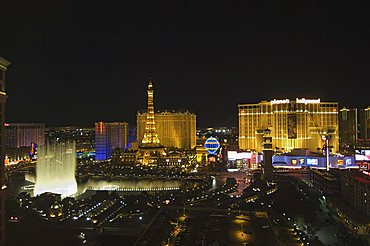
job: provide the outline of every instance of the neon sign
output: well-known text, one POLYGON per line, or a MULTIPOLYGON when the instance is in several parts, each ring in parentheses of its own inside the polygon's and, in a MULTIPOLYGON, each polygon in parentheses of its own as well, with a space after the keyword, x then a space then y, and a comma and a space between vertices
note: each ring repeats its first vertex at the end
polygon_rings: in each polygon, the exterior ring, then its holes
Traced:
POLYGON ((270 101, 270 103, 271 105, 276 104, 287 104, 291 101, 288 99, 281 99, 283 100, 278 99, 280 100, 274 99, 270 101))
POLYGON ((307 165, 318 165, 318 159, 312 158, 307 158, 307 165))
POLYGON ((215 138, 213 137, 211 137, 207 139, 204 145, 206 149, 209 153, 213 155, 217 151, 220 146, 220 145, 219 141, 215 138))
POLYGON ((320 98, 318 99, 310 99, 300 98, 302 99, 296 98, 296 103, 311 104, 315 104, 320 103, 320 98))

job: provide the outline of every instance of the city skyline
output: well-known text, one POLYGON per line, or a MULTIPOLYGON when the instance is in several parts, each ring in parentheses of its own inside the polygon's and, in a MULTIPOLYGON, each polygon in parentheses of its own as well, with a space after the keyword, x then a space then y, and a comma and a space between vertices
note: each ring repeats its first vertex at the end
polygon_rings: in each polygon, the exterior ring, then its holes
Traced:
POLYGON ((96 1, 85 2, 66 1, 55 3, 38 1, 30 3, 16 4, 10 1, 4 3, 1 49, 0 55, 11 62, 7 72, 7 91, 8 97, 6 120, 10 122, 45 122, 47 126, 62 126, 69 125, 92 126, 99 121, 125 121, 135 125, 137 112, 146 109, 146 87, 150 76, 156 89, 155 102, 156 110, 188 110, 196 114, 198 126, 237 126, 238 104, 258 102, 264 100, 306 98, 338 102, 340 107, 344 106, 361 108, 369 106, 369 102, 361 95, 370 78, 366 68, 370 65, 368 44, 370 40, 368 7, 359 3, 346 4, 312 1, 305 3, 292 2, 263 4, 254 2, 230 3, 201 2, 195 6, 179 3, 114 3, 103 5, 96 1))

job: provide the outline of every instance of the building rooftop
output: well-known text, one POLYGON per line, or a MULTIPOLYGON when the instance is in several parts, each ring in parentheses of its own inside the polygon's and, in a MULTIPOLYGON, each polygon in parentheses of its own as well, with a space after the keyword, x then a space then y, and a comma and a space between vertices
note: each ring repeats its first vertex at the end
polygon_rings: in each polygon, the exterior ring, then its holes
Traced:
POLYGON ((12 63, 11 62, 0 56, 0 65, 7 67, 8 66, 12 63))
POLYGON ((338 176, 345 175, 365 185, 369 185, 370 183, 370 171, 363 171, 356 169, 354 170, 350 169, 342 170, 334 169, 336 170, 331 170, 329 171, 334 172, 335 176, 338 176))
POLYGON ((350 170, 352 171, 348 173, 350 176, 359 182, 366 185, 370 185, 370 176, 368 175, 367 175, 361 171, 355 170, 357 171, 354 171, 350 170))
MULTIPOLYGON (((158 110, 154 113, 157 114, 191 114, 195 115, 196 114, 190 111, 191 110, 184 109, 181 109, 177 110, 158 110)), ((139 110, 137 113, 139 115, 148 113, 147 112, 147 110, 139 110)))
POLYGON ((311 173, 312 172, 316 174, 329 181, 332 181, 337 180, 334 176, 325 170, 319 170, 311 169, 311 173))

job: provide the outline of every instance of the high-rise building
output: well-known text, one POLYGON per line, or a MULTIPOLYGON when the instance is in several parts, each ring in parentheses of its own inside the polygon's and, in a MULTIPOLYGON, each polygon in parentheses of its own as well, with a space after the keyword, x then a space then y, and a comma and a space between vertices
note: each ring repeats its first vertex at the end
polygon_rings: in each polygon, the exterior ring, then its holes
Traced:
POLYGON ((95 160, 106 160, 112 157, 112 153, 115 148, 126 149, 128 148, 128 122, 95 122, 95 160))
MULTIPOLYGON (((182 149, 193 149, 196 145, 196 115, 192 113, 188 112, 170 112, 167 111, 159 113, 155 113, 155 124, 158 138, 163 146, 168 147, 174 147, 182 149)), ((137 131, 138 141, 140 141, 144 138, 144 134, 146 130, 146 123, 147 113, 137 113, 137 131)))
POLYGON ((63 126, 61 127, 49 127, 45 128, 45 137, 48 139, 57 139, 65 141, 71 141, 75 142, 76 146, 76 152, 87 152, 95 150, 95 127, 89 127, 67 126, 63 126))
POLYGON ((1 117, 0 128, 0 170, 0 209, 0 245, 5 245, 5 196, 5 175, 4 171, 5 147, 4 124, 5 120, 5 107, 7 96, 5 87, 6 81, 5 75, 8 67, 11 63, 2 57, 0 57, 0 113, 1 117))
POLYGON ((339 112, 339 147, 341 152, 354 153, 355 149, 370 149, 370 107, 362 109, 356 108, 349 108, 343 107, 339 112))
POLYGON ((5 126, 6 148, 18 148, 22 147, 31 146, 31 143, 35 143, 38 145, 44 145, 45 141, 45 123, 6 123, 5 126))
POLYGON ((358 129, 358 139, 363 139, 361 140, 370 142, 370 105, 369 107, 362 109, 359 110, 358 129))
POLYGON ((267 128, 271 129, 271 134, 273 141, 273 148, 285 151, 289 151, 298 148, 307 148, 314 151, 323 147, 324 143, 322 137, 326 135, 330 136, 330 146, 333 146, 332 151, 338 150, 338 102, 321 102, 320 99, 314 99, 296 98, 295 100, 285 99, 280 100, 262 101, 260 103, 248 104, 238 104, 239 118, 239 148, 242 150, 251 150, 262 151, 262 144, 263 130, 267 128))
MULTIPOLYGON (((365 175, 365 173, 357 170, 347 172, 340 172, 341 176, 341 192, 344 199, 353 207, 363 214, 370 217, 370 206, 369 202, 368 194, 370 194, 370 178, 367 171, 365 175)), ((370 222, 369 224, 369 233, 370 231, 370 222)))
POLYGON ((154 108, 154 102, 153 98, 154 94, 154 88, 151 79, 149 81, 147 93, 148 98, 147 107, 146 119, 145 124, 145 130, 138 149, 136 153, 136 161, 139 165, 148 166, 158 166, 158 160, 164 153, 164 147, 160 143, 157 132, 155 119, 154 108))
POLYGON ((349 108, 343 107, 343 108, 339 110, 338 120, 339 122, 339 150, 344 153, 354 153, 355 145, 356 145, 357 135, 358 130, 357 129, 358 125, 357 120, 358 122, 358 113, 357 108, 349 108))

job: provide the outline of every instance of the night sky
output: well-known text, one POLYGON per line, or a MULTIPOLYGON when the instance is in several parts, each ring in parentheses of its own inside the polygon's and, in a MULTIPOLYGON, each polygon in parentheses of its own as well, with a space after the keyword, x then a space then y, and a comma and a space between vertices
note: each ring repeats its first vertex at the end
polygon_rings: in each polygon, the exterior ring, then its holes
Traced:
POLYGON ((137 111, 146 109, 146 90, 149 77, 153 79, 155 93, 154 97, 156 110, 188 110, 197 114, 197 127, 237 126, 237 104, 242 103, 254 103, 264 100, 304 97, 309 98, 319 98, 323 101, 338 101, 340 106, 361 107, 369 106, 370 72, 370 8, 368 1, 325 1, 321 0, 299 1, 176 1, 94 1, 62 0, 26 1, 2 0, 0 19, 0 55, 12 62, 7 71, 7 92, 9 96, 6 106, 6 118, 8 122, 43 122, 48 126, 93 126, 95 121, 125 121, 135 125, 137 111))

